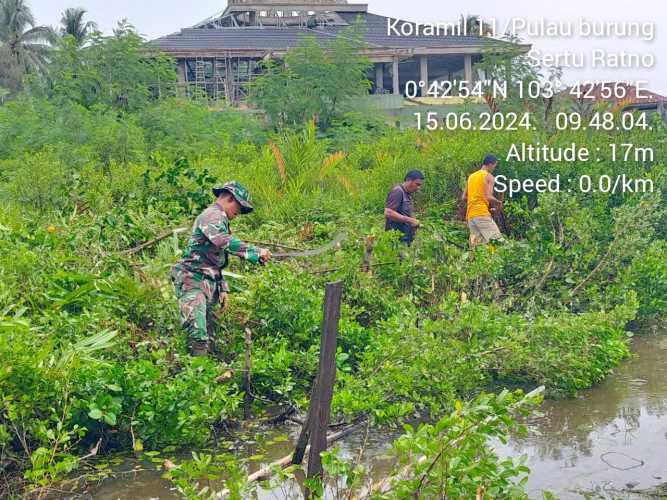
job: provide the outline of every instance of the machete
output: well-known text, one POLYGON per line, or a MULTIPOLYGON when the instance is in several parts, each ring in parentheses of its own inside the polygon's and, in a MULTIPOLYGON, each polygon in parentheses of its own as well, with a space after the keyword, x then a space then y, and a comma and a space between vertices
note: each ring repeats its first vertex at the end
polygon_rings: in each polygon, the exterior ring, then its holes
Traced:
POLYGON ((339 248, 341 243, 345 240, 346 236, 344 233, 337 233, 332 241, 320 247, 313 249, 301 251, 284 253, 273 253, 272 258, 280 260, 295 258, 306 258, 320 255, 339 248))

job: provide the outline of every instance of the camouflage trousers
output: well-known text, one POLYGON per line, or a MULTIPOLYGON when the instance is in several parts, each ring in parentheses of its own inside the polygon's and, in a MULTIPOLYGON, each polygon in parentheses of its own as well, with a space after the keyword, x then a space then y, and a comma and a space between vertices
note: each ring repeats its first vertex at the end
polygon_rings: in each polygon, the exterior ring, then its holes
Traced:
POLYGON ((218 305, 222 287, 220 283, 201 274, 191 272, 176 264, 171 271, 171 278, 175 288, 176 295, 179 305, 181 324, 191 340, 205 341, 213 338, 213 329, 215 325, 214 307, 218 305))

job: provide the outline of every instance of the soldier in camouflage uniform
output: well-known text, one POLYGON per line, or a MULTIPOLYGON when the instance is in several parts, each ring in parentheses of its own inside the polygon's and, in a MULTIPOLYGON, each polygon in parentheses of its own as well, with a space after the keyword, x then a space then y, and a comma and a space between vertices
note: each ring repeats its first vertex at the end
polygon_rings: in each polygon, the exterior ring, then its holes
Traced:
POLYGON ((228 285, 222 277, 221 270, 227 266, 229 254, 235 255, 251 262, 263 264, 272 257, 269 251, 241 241, 232 235, 229 222, 239 215, 252 212, 253 207, 249 193, 242 185, 236 182, 230 182, 221 187, 212 190, 217 198, 216 202, 199 215, 194 224, 192 233, 182 258, 172 269, 171 274, 179 304, 182 325, 190 337, 190 353, 195 356, 206 356, 209 351, 209 341, 212 336, 213 319, 212 315, 214 306, 219 303, 224 307, 229 289, 228 285))

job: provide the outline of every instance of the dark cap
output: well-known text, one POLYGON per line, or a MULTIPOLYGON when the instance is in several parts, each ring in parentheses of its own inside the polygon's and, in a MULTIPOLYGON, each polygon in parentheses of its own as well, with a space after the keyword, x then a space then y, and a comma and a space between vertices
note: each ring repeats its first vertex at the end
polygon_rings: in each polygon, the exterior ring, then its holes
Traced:
POLYGON ((254 210, 251 197, 249 192, 243 185, 236 181, 232 181, 225 184, 221 187, 217 187, 213 188, 213 193, 217 198, 225 192, 229 192, 241 206, 241 214, 248 214, 254 210))

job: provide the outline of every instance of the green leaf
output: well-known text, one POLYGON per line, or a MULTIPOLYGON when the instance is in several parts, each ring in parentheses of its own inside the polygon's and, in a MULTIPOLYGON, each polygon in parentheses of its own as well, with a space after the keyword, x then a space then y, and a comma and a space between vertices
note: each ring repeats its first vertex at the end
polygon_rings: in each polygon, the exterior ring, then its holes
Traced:
POLYGON ((101 420, 103 416, 104 416, 102 411, 97 408, 93 408, 88 414, 89 417, 95 420, 101 420))

